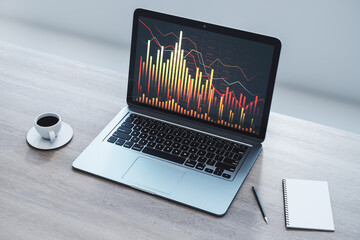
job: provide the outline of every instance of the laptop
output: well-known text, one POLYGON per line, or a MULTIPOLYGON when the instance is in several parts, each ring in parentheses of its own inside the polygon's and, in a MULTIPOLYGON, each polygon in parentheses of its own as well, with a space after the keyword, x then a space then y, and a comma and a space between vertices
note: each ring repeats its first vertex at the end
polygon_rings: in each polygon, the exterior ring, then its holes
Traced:
POLYGON ((167 199, 219 216, 225 214, 261 151, 266 131, 281 45, 278 39, 270 37, 142 9, 138 9, 134 11, 129 73, 127 91, 127 104, 78 157, 73 163, 73 168, 167 199))

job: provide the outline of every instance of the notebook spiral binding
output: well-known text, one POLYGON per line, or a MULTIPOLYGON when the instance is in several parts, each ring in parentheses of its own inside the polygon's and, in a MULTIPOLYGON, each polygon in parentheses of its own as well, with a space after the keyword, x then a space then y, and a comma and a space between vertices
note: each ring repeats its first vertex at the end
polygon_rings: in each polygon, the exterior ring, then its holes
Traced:
POLYGON ((289 213, 288 208, 287 193, 286 179, 284 179, 282 180, 283 186, 283 191, 284 201, 285 217, 285 221, 287 227, 289 224, 289 213))

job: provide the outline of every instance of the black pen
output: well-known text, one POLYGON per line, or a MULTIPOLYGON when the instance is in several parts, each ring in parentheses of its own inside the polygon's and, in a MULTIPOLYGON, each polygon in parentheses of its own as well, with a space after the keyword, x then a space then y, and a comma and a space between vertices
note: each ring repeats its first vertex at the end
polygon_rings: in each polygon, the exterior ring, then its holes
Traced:
POLYGON ((268 224, 268 220, 266 216, 263 208, 259 198, 256 191, 255 187, 253 185, 252 189, 258 204, 261 211, 263 217, 266 223, 268 224))

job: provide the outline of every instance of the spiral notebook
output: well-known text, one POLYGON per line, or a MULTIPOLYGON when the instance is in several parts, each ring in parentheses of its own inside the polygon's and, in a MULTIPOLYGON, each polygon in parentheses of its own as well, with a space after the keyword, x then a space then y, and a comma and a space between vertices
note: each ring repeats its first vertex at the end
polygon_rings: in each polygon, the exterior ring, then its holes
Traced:
POLYGON ((327 181, 317 181, 293 179, 283 179, 284 206, 285 210, 285 219, 287 228, 304 229, 314 230, 335 231, 334 226, 331 205, 327 181))

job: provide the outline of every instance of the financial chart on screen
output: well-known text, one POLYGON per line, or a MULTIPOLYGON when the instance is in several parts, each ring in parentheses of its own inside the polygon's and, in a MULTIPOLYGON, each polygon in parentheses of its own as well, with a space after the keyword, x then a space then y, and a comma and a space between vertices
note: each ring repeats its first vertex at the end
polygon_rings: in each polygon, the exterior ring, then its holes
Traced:
POLYGON ((180 25, 143 17, 139 18, 136 47, 135 68, 132 97, 134 101, 218 124, 254 134, 258 134, 260 129, 272 59, 273 50, 272 46, 239 38, 180 25))

